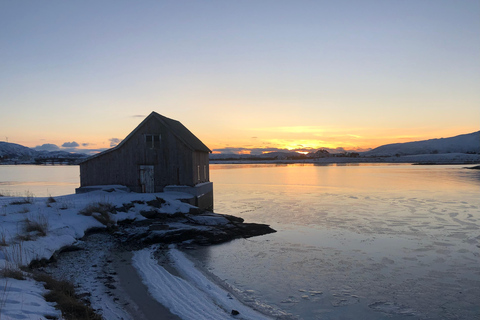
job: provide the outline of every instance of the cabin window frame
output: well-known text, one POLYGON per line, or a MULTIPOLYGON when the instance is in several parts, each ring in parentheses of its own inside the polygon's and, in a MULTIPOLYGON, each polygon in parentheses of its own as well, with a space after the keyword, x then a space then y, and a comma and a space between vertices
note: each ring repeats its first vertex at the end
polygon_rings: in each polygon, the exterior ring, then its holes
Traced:
POLYGON ((161 135, 159 134, 145 134, 145 139, 146 147, 149 149, 160 149, 161 141, 161 135))

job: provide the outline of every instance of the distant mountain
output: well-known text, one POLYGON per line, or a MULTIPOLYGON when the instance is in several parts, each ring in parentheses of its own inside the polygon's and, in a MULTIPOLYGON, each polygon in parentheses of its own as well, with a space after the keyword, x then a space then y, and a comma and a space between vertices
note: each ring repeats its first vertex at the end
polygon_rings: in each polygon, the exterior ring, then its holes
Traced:
POLYGON ((5 142, 0 142, 0 157, 5 158, 16 158, 33 157, 36 153, 36 151, 27 147, 18 144, 5 142))
POLYGON ((453 137, 447 138, 433 139, 413 142, 389 144, 378 147, 370 151, 362 153, 362 156, 396 156, 427 154, 467 153, 480 154, 480 131, 472 133, 460 135, 453 137))
POLYGON ((72 153, 64 151, 38 151, 18 144, 5 142, 0 141, 0 163, 34 163, 40 159, 46 159, 44 158, 55 159, 67 159, 74 160, 83 158, 87 156, 86 154, 76 153, 72 153))
POLYGON ((210 154, 210 160, 258 160, 285 159, 301 155, 294 151, 276 152, 272 152, 260 154, 236 154, 230 153, 214 154, 210 154))

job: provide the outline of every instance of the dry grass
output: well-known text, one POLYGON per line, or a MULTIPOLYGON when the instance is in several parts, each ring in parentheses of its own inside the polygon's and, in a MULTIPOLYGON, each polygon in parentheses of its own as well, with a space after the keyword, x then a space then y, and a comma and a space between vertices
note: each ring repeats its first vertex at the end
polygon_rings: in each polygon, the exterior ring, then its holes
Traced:
POLYGON ((25 280, 25 277, 22 271, 19 269, 12 266, 8 266, 1 270, 0 271, 0 275, 5 278, 11 278, 19 280, 25 280))
POLYGON ((20 269, 24 262, 25 258, 25 254, 22 243, 14 244, 8 246, 4 246, 0 247, 0 252, 1 250, 5 259, 5 264, 4 268, 0 270, 0 275, 5 278, 12 278, 20 280, 24 280, 25 278, 23 273, 20 269))
POLYGON ((45 236, 47 235, 48 227, 48 221, 46 217, 42 215, 38 215, 35 220, 34 218, 28 219, 28 218, 24 220, 24 231, 27 233, 35 233, 39 236, 45 236))
POLYGON ((24 196, 23 199, 15 201, 13 201, 9 204, 14 205, 20 205, 29 204, 33 204, 35 199, 34 198, 33 193, 26 191, 24 196))
POLYGON ((33 276, 35 280, 44 283, 44 288, 50 291, 45 296, 46 301, 51 302, 55 302, 58 309, 61 310, 62 314, 66 319, 87 320, 102 320, 101 316, 95 313, 93 309, 77 297, 74 286, 71 282, 64 280, 57 280, 50 276, 42 273, 37 273, 33 276))
POLYGON ((115 206, 109 203, 101 202, 97 202, 89 205, 78 213, 85 216, 92 216, 98 221, 104 225, 109 227, 115 224, 111 217, 111 213, 116 213, 116 209, 115 206))
POLYGON ((113 212, 111 213, 116 212, 115 206, 113 204, 105 202, 96 202, 98 203, 94 203, 90 204, 78 213, 87 216, 91 216, 94 212, 98 213, 113 212))
POLYGON ((0 233, 0 247, 4 247, 8 245, 6 241, 6 235, 4 230, 1 230, 0 233))
POLYGON ((1 250, 3 254, 7 263, 8 264, 14 266, 18 268, 23 265, 24 265, 25 255, 25 249, 23 248, 23 244, 24 243, 21 242, 17 243, 11 244, 7 247, 0 247, 0 252, 1 250))
POLYGON ((19 212, 19 213, 23 213, 24 214, 30 212, 30 209, 27 207, 23 207, 19 212))

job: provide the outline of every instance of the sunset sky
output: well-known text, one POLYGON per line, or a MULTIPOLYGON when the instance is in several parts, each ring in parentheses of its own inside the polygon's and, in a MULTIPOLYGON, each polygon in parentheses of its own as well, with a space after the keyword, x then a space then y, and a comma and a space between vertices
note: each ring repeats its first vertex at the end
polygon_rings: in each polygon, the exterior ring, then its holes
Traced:
POLYGON ((384 144, 453 136, 480 130, 480 0, 376 0, 303 1, 299 0, 145 1, 100 0, 70 1, 17 1, 0 0, 0 141, 12 142, 31 147, 54 144, 58 147, 95 150, 109 147, 125 137, 152 111, 180 121, 215 152, 248 152, 252 150, 343 148, 350 150, 371 148, 384 144))

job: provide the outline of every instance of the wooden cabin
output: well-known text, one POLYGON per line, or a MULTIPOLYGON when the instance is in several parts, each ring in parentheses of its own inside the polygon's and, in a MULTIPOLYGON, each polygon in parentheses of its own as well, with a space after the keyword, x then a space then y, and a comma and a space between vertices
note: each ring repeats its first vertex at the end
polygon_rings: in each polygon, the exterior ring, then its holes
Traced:
POLYGON ((194 198, 194 204, 204 209, 213 209, 213 186, 209 179, 209 154, 211 150, 178 121, 163 116, 153 111, 117 146, 90 157, 80 163, 80 188, 76 189, 78 194, 90 190, 95 186, 116 185, 126 186, 133 192, 151 193, 169 191, 189 192, 194 198))

